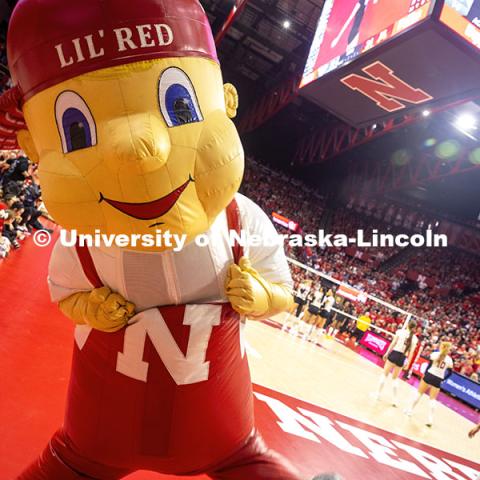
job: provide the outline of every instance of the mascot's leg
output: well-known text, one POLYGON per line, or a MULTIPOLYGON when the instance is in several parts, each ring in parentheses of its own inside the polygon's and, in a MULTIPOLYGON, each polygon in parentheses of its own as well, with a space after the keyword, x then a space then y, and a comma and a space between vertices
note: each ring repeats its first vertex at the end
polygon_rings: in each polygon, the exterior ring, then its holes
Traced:
POLYGON ((69 467, 58 457, 49 444, 39 458, 32 463, 16 480, 68 480, 87 479, 92 477, 86 477, 76 472, 69 467))
POLYGON ((290 463, 278 454, 268 449, 260 435, 256 431, 241 449, 212 470, 206 474, 216 480, 243 480, 247 479, 252 480, 304 480, 290 463))
POLYGON ((31 464, 16 480, 116 480, 128 475, 132 471, 125 471, 106 466, 102 466, 97 464, 93 465, 89 462, 77 456, 74 452, 70 450, 63 438, 61 431, 56 433, 43 452, 38 459, 31 464), (64 460, 68 458, 68 463, 64 460))

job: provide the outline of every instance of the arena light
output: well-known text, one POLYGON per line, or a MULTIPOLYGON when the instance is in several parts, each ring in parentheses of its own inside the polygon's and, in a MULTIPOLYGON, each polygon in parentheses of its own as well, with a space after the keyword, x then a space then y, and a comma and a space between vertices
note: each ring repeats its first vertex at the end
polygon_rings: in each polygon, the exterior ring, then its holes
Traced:
POLYGON ((412 156, 411 152, 406 149, 399 149, 392 154, 391 161, 394 166, 398 167, 402 167, 410 163, 412 156))
POLYGON ((289 29, 291 26, 291 22, 289 20, 285 20, 283 23, 283 28, 285 29, 289 29))
POLYGON ((426 148, 430 148, 435 146, 437 143, 437 139, 433 137, 432 137, 425 140, 424 145, 426 148))
POLYGON ((460 144, 455 140, 448 140, 443 142, 442 142, 437 145, 435 151, 436 156, 441 159, 446 161, 450 161, 456 159, 459 154, 461 150, 460 144))
POLYGON ((466 132, 471 132, 471 131, 476 129, 477 125, 477 123, 476 119, 472 114, 468 113, 463 113, 465 114, 462 114, 457 118, 455 122, 455 126, 461 131, 465 133, 466 132))
POLYGON ((469 161, 474 165, 480 165, 480 147, 471 151, 469 155, 469 161))
POLYGON ((431 111, 429 110, 424 110, 422 113, 423 117, 425 117, 425 118, 430 116, 431 115, 431 111))

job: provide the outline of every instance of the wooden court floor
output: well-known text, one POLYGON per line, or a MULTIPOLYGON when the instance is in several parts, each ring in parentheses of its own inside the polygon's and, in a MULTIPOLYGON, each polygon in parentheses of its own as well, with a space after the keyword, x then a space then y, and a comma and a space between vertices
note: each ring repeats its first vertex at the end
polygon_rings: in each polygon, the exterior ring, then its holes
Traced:
MULTIPOLYGON (((428 401, 425 395, 411 417, 404 415, 403 410, 411 400, 415 390, 412 386, 402 381, 399 386, 398 395, 400 406, 396 408, 391 405, 391 379, 386 383, 381 400, 375 403, 370 394, 377 389, 381 368, 338 342, 324 338, 320 347, 265 324, 249 322, 246 329, 247 347, 253 382, 317 405, 374 426, 474 461, 478 461, 480 454, 480 438, 472 440, 468 438, 467 434, 474 424, 439 402, 435 412, 435 422, 432 428, 428 428, 425 424, 428 417, 428 401)), ((277 320, 284 321, 280 315, 277 320)))

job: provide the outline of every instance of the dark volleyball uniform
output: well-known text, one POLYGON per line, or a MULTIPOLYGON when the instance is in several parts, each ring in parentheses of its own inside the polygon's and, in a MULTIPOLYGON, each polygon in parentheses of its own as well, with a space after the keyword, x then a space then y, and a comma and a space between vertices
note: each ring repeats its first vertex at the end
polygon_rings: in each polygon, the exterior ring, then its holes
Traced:
POLYGON ((324 295, 320 290, 318 290, 313 293, 313 297, 310 302, 309 305, 308 310, 310 314, 315 315, 319 315, 320 313, 320 309, 324 295))
POLYGON ((332 294, 332 296, 327 296, 323 299, 322 304, 322 309, 319 315, 327 321, 324 328, 327 328, 332 319, 332 315, 333 313, 332 308, 334 307, 335 303, 335 298, 332 294))
POLYGON ((432 363, 427 370, 423 379, 427 384, 436 388, 440 388, 442 382, 449 376, 448 372, 453 368, 453 361, 451 357, 447 355, 441 363, 438 362, 440 356, 440 352, 435 352, 431 355, 430 359, 432 363))
POLYGON ((295 314, 298 318, 303 308, 303 307, 307 302, 307 298, 310 290, 310 286, 309 285, 305 283, 301 283, 296 291, 294 298, 294 300, 297 305, 297 309, 295 314))
POLYGON ((410 349, 406 352, 407 342, 410 335, 410 331, 406 329, 401 329, 396 332, 395 336, 397 340, 395 346, 389 355, 388 360, 395 365, 402 368, 408 355, 412 351, 414 351, 418 343, 418 338, 414 335, 413 335, 411 344, 410 349))

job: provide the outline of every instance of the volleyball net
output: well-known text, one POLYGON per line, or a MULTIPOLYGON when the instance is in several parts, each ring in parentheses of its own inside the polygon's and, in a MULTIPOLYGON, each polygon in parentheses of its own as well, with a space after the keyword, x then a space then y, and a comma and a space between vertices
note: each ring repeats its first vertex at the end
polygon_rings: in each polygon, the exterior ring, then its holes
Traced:
POLYGON ((361 313, 357 315, 349 313, 342 309, 342 304, 337 302, 331 310, 338 314, 350 319, 358 324, 367 324, 368 330, 373 333, 368 340, 374 343, 382 343, 375 338, 375 334, 391 339, 397 329, 408 324, 413 318, 424 328, 428 325, 428 321, 413 314, 395 305, 373 295, 365 291, 362 291, 325 273, 304 264, 292 258, 286 258, 291 266, 302 271, 301 277, 305 280, 313 280, 316 284, 320 283, 324 291, 326 291, 331 288, 335 290, 335 296, 345 299, 356 305, 356 311, 361 313), (380 312, 374 316, 383 319, 383 326, 376 325, 374 321, 370 322, 362 319, 361 315, 372 311, 373 310, 380 312), (396 319, 395 323, 390 325, 391 329, 383 328, 390 326, 386 324, 388 318, 392 318, 396 319))

